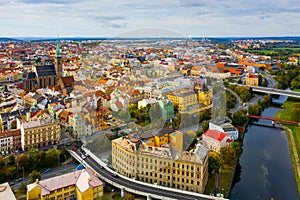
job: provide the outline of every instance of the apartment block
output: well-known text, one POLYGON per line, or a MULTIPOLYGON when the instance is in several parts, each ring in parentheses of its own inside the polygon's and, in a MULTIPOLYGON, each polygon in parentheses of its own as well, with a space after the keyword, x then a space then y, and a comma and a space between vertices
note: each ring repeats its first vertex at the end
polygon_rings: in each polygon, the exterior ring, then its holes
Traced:
POLYGON ((65 174, 51 178, 35 182, 27 185, 27 200, 86 200, 90 200, 99 199, 103 194, 103 185, 101 180, 89 169, 81 170, 65 174))
POLYGON ((129 136, 116 139, 112 141, 112 164, 116 171, 127 177, 141 181, 178 189, 192 191, 201 193, 204 192, 208 177, 208 154, 209 150, 201 144, 197 144, 193 150, 187 151, 182 151, 183 134, 180 132, 165 128, 163 130, 157 131, 150 131, 130 137, 129 136))

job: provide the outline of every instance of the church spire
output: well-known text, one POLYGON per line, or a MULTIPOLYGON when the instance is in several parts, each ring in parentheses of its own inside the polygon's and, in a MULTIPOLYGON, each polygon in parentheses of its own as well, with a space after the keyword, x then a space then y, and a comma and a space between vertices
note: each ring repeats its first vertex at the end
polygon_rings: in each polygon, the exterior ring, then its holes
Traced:
POLYGON ((60 57, 61 56, 60 53, 60 49, 59 36, 57 38, 56 51, 56 57, 60 57))

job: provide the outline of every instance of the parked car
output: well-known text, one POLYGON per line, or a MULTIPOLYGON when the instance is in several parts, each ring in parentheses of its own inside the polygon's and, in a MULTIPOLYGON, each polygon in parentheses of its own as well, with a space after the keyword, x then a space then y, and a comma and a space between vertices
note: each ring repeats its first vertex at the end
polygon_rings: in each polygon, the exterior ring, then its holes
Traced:
POLYGON ((78 150, 76 149, 78 148, 74 147, 72 148, 71 149, 71 150, 76 151, 78 150))
POLYGON ((47 173, 51 171, 53 169, 49 168, 46 168, 48 169, 44 170, 44 173, 47 173))
POLYGON ((84 155, 80 156, 83 158, 81 159, 86 159, 86 156, 84 155))
POLYGON ((71 146, 71 143, 69 142, 65 145, 67 146, 71 146))

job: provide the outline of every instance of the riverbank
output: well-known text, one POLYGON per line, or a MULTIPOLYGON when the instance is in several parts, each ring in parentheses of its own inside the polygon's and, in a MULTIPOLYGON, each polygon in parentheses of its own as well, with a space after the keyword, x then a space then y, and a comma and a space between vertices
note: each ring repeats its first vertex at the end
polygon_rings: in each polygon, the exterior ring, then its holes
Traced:
MULTIPOLYGON (((295 179, 297 184, 298 194, 300 194, 300 164, 299 160, 300 150, 300 127, 298 126, 286 125, 282 128, 284 128, 288 137, 288 140, 291 158, 295 176, 295 179)), ((288 101, 282 105, 283 110, 276 113, 275 118, 277 118, 285 120, 291 120, 291 110, 296 102, 288 101)))

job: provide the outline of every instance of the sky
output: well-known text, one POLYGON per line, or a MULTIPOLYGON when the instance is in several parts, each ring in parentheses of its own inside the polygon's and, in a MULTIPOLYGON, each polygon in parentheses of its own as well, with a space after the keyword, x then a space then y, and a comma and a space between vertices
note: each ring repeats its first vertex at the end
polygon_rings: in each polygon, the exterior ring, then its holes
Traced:
POLYGON ((300 36, 300 5, 298 0, 260 0, 258 1, 252 0, 150 0, 146 1, 136 0, 0 0, 0 37, 56 37, 58 34, 62 37, 165 37, 208 37, 259 36, 300 36))

